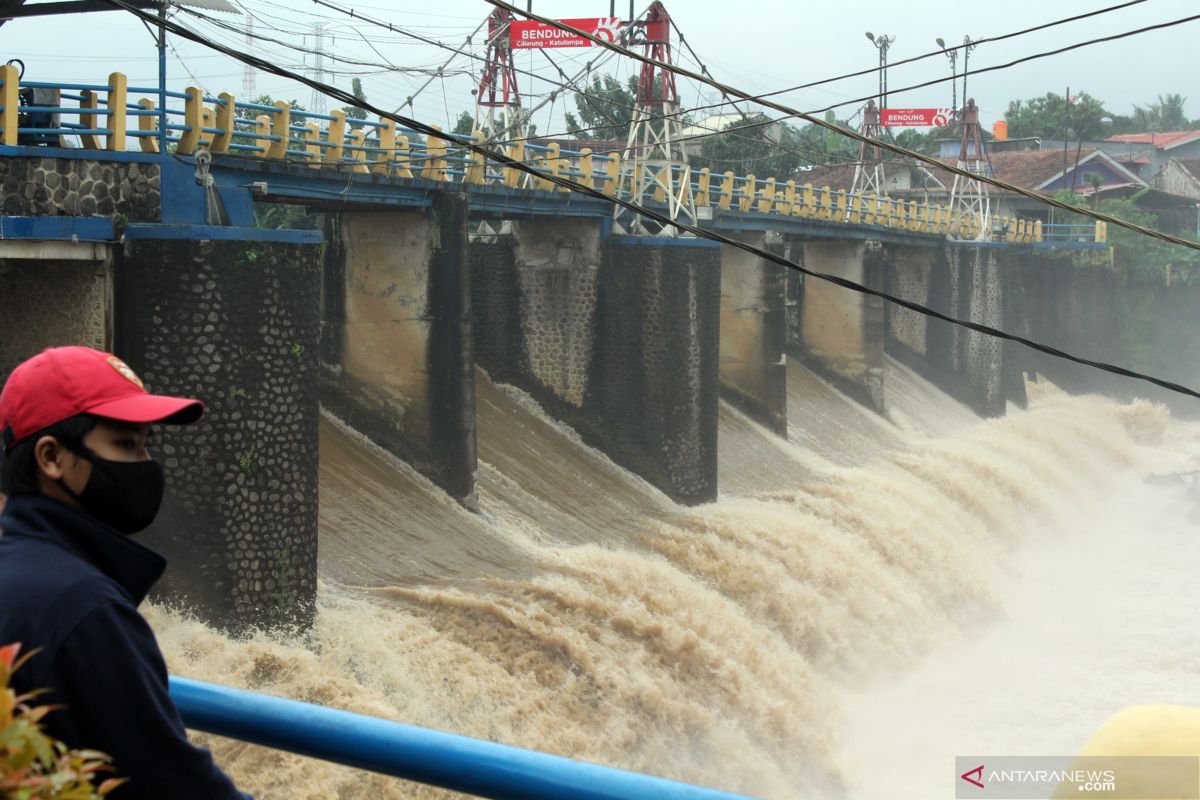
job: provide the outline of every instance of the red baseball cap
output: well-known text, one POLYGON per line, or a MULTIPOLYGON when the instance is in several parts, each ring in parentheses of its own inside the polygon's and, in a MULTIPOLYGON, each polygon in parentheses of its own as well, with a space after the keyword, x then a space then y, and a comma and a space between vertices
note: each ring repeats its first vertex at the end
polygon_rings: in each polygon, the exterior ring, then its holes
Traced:
POLYGON ((82 413, 88 413, 109 419, 136 424, 164 423, 185 424, 197 421, 203 415, 204 405, 200 400, 149 394, 135 372, 119 358, 111 354, 81 346, 68 346, 48 349, 15 367, 0 393, 0 435, 5 450, 41 430, 82 413))

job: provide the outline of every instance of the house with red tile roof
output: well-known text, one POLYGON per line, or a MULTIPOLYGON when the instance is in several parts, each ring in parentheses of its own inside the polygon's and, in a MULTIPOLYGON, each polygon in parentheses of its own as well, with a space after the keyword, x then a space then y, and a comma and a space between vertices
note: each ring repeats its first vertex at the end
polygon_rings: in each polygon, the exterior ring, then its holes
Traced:
POLYGON ((1200 159, 1200 130, 1191 131, 1155 132, 1113 135, 1099 145, 1110 155, 1129 167, 1145 180, 1150 181, 1163 170, 1171 158, 1182 159, 1200 159))

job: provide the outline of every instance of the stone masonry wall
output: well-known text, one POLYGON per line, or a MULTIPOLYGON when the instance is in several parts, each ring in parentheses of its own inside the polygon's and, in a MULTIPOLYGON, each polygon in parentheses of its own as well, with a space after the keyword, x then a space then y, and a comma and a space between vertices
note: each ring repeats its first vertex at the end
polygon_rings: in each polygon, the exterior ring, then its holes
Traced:
POLYGON ((245 241, 207 241, 191 240, 127 240, 117 281, 117 351, 138 371, 151 391, 200 397, 209 409, 199 424, 164 429, 155 448, 167 472, 168 493, 162 514, 145 536, 172 561, 159 593, 186 600, 211 622, 234 629, 311 621, 316 591, 319 388, 318 341, 319 245, 245 241))
POLYGON ((599 244, 599 226, 595 221, 555 221, 551 224, 526 222, 516 224, 516 274, 520 291, 519 315, 529 370, 532 377, 560 399, 576 407, 582 406, 593 345, 593 326, 597 297, 597 285, 600 261, 599 244))
POLYGON ((23 216, 59 216, 123 215, 129 222, 157 222, 162 218, 160 172, 158 164, 131 162, 101 162, 70 158, 36 157, 0 157, 0 188, 2 192, 2 214, 23 216))
POLYGON ((678 502, 693 504, 715 500, 717 489, 717 420, 719 393, 720 249, 695 243, 665 245, 660 239, 639 243, 634 236, 607 241, 600 278, 595 345, 584 412, 574 423, 585 439, 624 466, 650 481, 678 502))

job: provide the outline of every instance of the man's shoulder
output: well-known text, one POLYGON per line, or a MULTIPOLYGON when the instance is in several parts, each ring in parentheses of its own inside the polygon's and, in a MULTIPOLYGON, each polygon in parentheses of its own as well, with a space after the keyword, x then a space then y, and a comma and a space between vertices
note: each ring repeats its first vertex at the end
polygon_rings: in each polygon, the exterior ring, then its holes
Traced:
POLYGON ((6 591, 10 596, 29 591, 56 594, 86 588, 102 591, 115 587, 115 583, 93 565, 50 540, 21 536, 0 535, 0 592, 6 591))
POLYGON ((77 623, 98 608, 112 603, 129 604, 129 600, 114 581, 92 565, 50 542, 20 537, 0 536, 0 615, 0 643, 33 633, 42 634, 38 638, 56 638, 67 635, 77 623))

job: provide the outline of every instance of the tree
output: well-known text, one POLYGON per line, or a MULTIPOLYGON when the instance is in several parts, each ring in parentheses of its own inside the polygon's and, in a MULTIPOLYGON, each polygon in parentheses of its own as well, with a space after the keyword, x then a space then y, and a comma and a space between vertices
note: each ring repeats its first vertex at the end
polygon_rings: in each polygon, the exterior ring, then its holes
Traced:
MULTIPOLYGON (((853 162, 858 156, 858 142, 816 124, 810 124, 799 130, 796 139, 797 146, 805 155, 811 164, 827 165, 853 162)), ((838 120, 833 111, 827 111, 825 117, 825 121, 848 129, 852 127, 848 120, 838 120)))
POLYGON ((806 160, 802 154, 799 130, 782 121, 772 121, 763 113, 747 115, 746 119, 727 124, 722 132, 702 139, 700 155, 689 160, 694 168, 707 167, 714 173, 734 172, 740 175, 753 174, 757 177, 775 177, 786 181, 806 160))
MULTIPOLYGON (((367 112, 362 108, 352 105, 343 107, 346 117, 353 120, 365 120, 367 116, 367 112)), ((365 103, 366 99, 360 79, 356 77, 352 79, 351 92, 356 99, 365 103)), ((354 130, 360 129, 361 125, 352 122, 350 127, 354 130)))
POLYGON ((1164 95, 1160 94, 1155 102, 1146 107, 1135 105, 1132 115, 1127 120, 1132 132, 1165 131, 1175 131, 1187 129, 1189 124, 1184 108, 1187 99, 1182 94, 1170 94, 1164 95))
POLYGON ((579 114, 578 118, 571 112, 566 113, 566 125, 569 132, 580 139, 623 139, 627 137, 636 100, 637 76, 631 76, 624 87, 615 77, 606 74, 594 76, 588 91, 575 94, 575 101, 579 114))
POLYGON ((1009 135, 1014 138, 1033 137, 1072 139, 1102 139, 1109 135, 1110 131, 1103 119, 1110 116, 1101 101, 1084 92, 1074 96, 1069 106, 1065 97, 1052 92, 1043 96, 1024 101, 1014 100, 1009 103, 1006 118, 1009 125, 1009 135))
POLYGON ((474 118, 470 111, 461 111, 451 132, 458 135, 471 136, 475 129, 474 118))
MULTIPOLYGON (((235 114, 238 118, 247 119, 254 119, 261 114, 268 113, 261 110, 239 107, 235 109, 235 114)), ((269 95, 264 94, 250 101, 251 104, 265 106, 274 106, 276 101, 269 95)), ((290 108, 294 111, 305 111, 306 109, 297 100, 293 99, 289 101, 290 108)))

